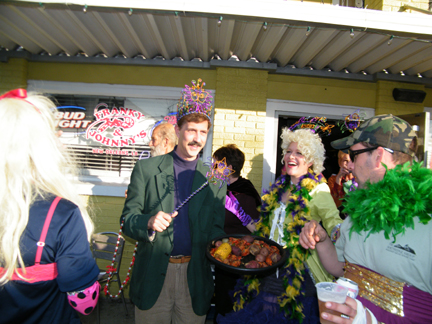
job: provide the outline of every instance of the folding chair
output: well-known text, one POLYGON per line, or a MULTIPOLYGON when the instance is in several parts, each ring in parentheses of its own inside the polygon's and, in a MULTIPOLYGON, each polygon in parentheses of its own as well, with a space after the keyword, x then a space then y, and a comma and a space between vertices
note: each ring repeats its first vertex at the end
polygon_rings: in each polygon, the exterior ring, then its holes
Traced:
MULTIPOLYGON (((104 265, 111 265, 116 247, 118 238, 119 239, 118 248, 115 259, 114 268, 116 268, 112 275, 110 282, 117 281, 120 291, 122 283, 120 279, 119 274, 122 256, 125 241, 123 237, 114 232, 101 232, 92 235, 92 240, 91 244, 93 256, 96 261, 101 260, 107 260, 110 262, 105 262, 104 265)), ((108 276, 106 269, 101 266, 102 262, 99 262, 100 272, 98 278, 98 280, 101 285, 103 292, 103 288, 106 283, 108 276)), ((120 295, 125 309, 126 315, 128 317, 128 312, 123 292, 121 289, 120 295)), ((100 307, 98 302, 97 320, 100 324, 100 307)))

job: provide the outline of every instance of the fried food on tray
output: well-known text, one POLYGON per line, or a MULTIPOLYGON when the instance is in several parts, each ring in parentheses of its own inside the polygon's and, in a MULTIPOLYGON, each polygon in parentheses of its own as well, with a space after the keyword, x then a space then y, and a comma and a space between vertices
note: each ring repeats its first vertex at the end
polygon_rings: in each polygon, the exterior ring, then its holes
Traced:
POLYGON ((272 265, 281 259, 280 251, 276 246, 267 244, 266 242, 256 239, 249 235, 245 235, 244 237, 238 238, 232 237, 224 238, 223 241, 217 241, 212 245, 214 246, 210 251, 211 256, 223 263, 234 267, 255 268, 264 268, 272 265), (242 262, 242 259, 248 256, 253 256, 248 258, 248 262, 242 262))

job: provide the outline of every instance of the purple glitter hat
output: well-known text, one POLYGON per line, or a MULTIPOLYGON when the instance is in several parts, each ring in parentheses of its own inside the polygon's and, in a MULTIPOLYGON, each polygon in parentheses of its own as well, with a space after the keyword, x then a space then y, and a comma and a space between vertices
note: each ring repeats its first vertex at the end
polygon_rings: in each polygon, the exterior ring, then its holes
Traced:
POLYGON ((298 129, 308 129, 312 131, 314 133, 330 135, 331 131, 331 129, 335 126, 327 123, 327 118, 325 117, 301 117, 298 121, 288 128, 292 131, 294 131, 298 129))
POLYGON ((212 103, 212 97, 208 91, 204 90, 205 83, 199 78, 197 83, 194 79, 192 82, 193 86, 189 87, 187 84, 182 91, 181 98, 177 105, 177 122, 183 117, 187 115, 195 113, 203 115, 211 121, 211 114, 213 106, 212 103))

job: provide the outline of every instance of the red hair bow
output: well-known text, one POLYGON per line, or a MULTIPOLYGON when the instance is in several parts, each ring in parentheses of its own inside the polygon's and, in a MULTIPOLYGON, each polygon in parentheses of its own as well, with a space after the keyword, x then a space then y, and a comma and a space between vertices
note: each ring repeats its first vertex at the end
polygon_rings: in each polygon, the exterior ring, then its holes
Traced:
POLYGON ((40 110, 33 104, 26 100, 24 99, 27 98, 27 92, 25 89, 19 88, 20 89, 15 89, 8 92, 0 96, 0 100, 7 98, 14 99, 20 99, 25 101, 30 104, 40 113, 40 110))
POLYGON ((23 99, 27 98, 27 91, 24 89, 14 89, 0 96, 0 101, 1 99, 10 98, 19 99, 23 99))

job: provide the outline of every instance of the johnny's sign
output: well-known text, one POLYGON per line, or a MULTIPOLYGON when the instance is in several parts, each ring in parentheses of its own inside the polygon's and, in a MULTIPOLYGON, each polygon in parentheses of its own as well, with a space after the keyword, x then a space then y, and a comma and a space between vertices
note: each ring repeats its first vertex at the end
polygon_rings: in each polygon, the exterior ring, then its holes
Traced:
POLYGON ((91 124, 87 129, 85 138, 94 140, 104 145, 114 147, 122 147, 134 144, 140 139, 142 139, 146 136, 146 132, 142 130, 135 132, 132 130, 141 128, 134 126, 145 117, 142 113, 132 109, 121 107, 118 108, 114 107, 111 110, 107 109, 108 105, 104 103, 101 103, 96 106, 94 114, 96 121, 91 124), (102 106, 106 109, 99 110, 102 106))

